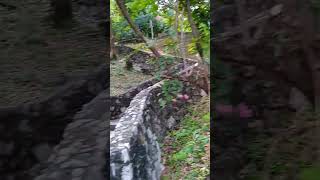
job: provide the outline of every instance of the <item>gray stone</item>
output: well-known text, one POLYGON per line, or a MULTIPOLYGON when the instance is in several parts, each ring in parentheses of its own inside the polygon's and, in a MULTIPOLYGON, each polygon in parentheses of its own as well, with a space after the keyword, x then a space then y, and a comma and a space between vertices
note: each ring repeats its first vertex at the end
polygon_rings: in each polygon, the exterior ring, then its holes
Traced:
POLYGON ((28 125, 29 121, 30 120, 22 120, 19 125, 18 127, 19 131, 24 132, 31 132, 32 130, 32 128, 28 125))
POLYGON ((35 178, 34 180, 48 180, 48 177, 44 174, 42 175, 41 175, 35 178))
POLYGON ((306 110, 306 108, 311 107, 311 103, 310 102, 307 98, 301 91, 296 88, 292 88, 290 92, 289 102, 288 103, 290 107, 294 109, 298 112, 300 112, 306 110))
POLYGON ((70 147, 66 147, 62 149, 60 149, 59 154, 62 155, 67 155, 71 154, 74 150, 73 146, 68 146, 70 147))
POLYGON ((158 142, 158 136, 162 136, 168 128, 172 128, 175 124, 176 120, 173 116, 173 112, 165 109, 167 108, 159 109, 153 109, 154 107, 158 107, 158 98, 157 93, 161 88, 162 81, 139 92, 132 100, 129 106, 121 116, 115 130, 111 132, 110 145, 110 163, 112 164, 111 169, 111 179, 120 179, 118 178, 131 180, 135 177, 139 179, 159 180, 164 167, 161 163, 161 151, 158 142), (132 147, 141 146, 140 151, 132 147), (145 162, 144 166, 135 162, 145 162), (154 101, 153 98, 157 98, 154 101))
POLYGON ((50 111, 51 113, 56 116, 62 115, 67 112, 64 101, 60 99, 58 99, 51 103, 50 108, 51 106, 50 111))
POLYGON ((274 16, 280 14, 282 12, 283 6, 282 4, 279 4, 277 5, 272 8, 271 7, 270 14, 274 16))
POLYGON ((52 172, 48 175, 48 179, 52 180, 50 179, 54 180, 71 179, 70 174, 69 176, 66 172, 62 171, 54 171, 56 172, 52 172))
POLYGON ((36 146, 32 149, 33 154, 34 154, 38 161, 42 162, 46 161, 49 157, 52 151, 52 148, 46 143, 42 144, 40 144, 36 146))
POLYGON ((121 107, 120 110, 121 112, 125 112, 126 108, 127 107, 121 107))
POLYGON ((75 168, 86 167, 90 165, 86 162, 81 160, 71 159, 70 160, 70 161, 65 162, 61 164, 61 168, 75 168))
POLYGON ((167 125, 169 129, 172 129, 175 124, 176 124, 176 121, 171 115, 170 118, 169 117, 167 124, 169 125, 167 125))
POLYGON ((85 171, 83 168, 76 168, 78 169, 74 169, 72 172, 72 177, 75 177, 82 176, 85 171))
POLYGON ((2 142, 0 140, 0 155, 8 155, 12 154, 12 152, 14 148, 14 143, 12 142, 8 143, 2 142))
POLYGON ((58 164, 60 164, 66 161, 66 160, 70 157, 66 155, 62 155, 58 157, 54 162, 58 164))

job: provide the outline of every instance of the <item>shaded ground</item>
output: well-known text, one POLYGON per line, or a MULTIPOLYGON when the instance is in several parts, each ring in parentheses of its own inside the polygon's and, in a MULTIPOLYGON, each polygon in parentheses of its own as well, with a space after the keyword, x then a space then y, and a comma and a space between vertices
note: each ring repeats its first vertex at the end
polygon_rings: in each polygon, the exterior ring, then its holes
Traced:
POLYGON ((215 81, 217 88, 213 93, 216 94, 213 107, 217 107, 219 103, 233 105, 243 102, 247 103, 254 113, 252 117, 245 119, 235 115, 223 116, 214 116, 214 130, 215 138, 212 147, 215 157, 214 175, 217 179, 234 180, 232 179, 247 180, 308 180, 319 179, 320 175, 320 170, 318 165, 319 139, 319 115, 309 110, 297 114, 289 104, 295 97, 289 94, 290 87, 286 87, 283 83, 273 82, 273 85, 265 76, 265 72, 256 71, 254 76, 247 77, 248 70, 239 68, 237 72, 229 72, 222 66, 218 66, 217 70, 224 70, 224 74, 216 73, 230 78, 215 81))
POLYGON ((248 132, 247 137, 249 137, 247 153, 247 165, 240 171, 240 175, 245 179, 273 179, 277 180, 279 179, 290 180, 294 179, 303 180, 309 180, 318 179, 320 174, 319 168, 316 161, 318 149, 317 144, 318 139, 317 128, 317 118, 310 112, 305 112, 297 115, 294 113, 287 114, 287 117, 278 116, 277 120, 281 121, 282 125, 278 124, 275 128, 269 130, 269 133, 263 133, 261 129, 251 128, 248 132))
POLYGON ((105 61, 106 56, 105 51, 106 43, 101 33, 96 29, 82 26, 76 22, 72 22, 70 27, 58 30, 53 27, 49 18, 49 1, 44 1, 28 0, 23 2, 10 1, 9 3, 17 6, 17 9, 9 10, 7 8, 0 6, 0 60, 1 67, 0 76, 0 105, 14 105, 43 97, 54 91, 57 87, 62 85, 67 82, 70 77, 90 72, 105 61))
POLYGON ((111 61, 110 66, 110 94, 111 96, 115 96, 124 93, 131 88, 136 86, 142 82, 152 78, 152 77, 153 76, 144 74, 141 72, 133 70, 130 71, 125 69, 125 61, 123 58, 119 58, 119 60, 111 61))
MULTIPOLYGON (((153 76, 142 73, 138 71, 133 70, 129 71, 125 69, 125 61, 128 55, 129 54, 120 54, 117 60, 111 61, 110 65, 111 75, 110 77, 111 81, 111 87, 110 91, 111 95, 117 95, 121 94, 125 92, 132 87, 134 87, 140 83, 149 79, 153 77, 153 76)), ((174 48, 168 48, 168 44, 170 44, 170 38, 166 37, 163 37, 156 40, 155 43, 156 46, 159 51, 164 54, 168 54, 173 56, 177 56, 177 54, 174 50, 174 48)), ((122 45, 127 46, 132 48, 148 52, 151 52, 144 43, 127 43, 122 45)), ((196 51, 191 53, 187 53, 186 57, 193 59, 199 59, 200 58, 196 55, 196 51)), ((187 44, 191 43, 192 39, 190 34, 186 34, 186 40, 187 44)), ((156 71, 151 73, 156 74, 156 71)), ((152 62, 155 63, 157 62, 152 62)))

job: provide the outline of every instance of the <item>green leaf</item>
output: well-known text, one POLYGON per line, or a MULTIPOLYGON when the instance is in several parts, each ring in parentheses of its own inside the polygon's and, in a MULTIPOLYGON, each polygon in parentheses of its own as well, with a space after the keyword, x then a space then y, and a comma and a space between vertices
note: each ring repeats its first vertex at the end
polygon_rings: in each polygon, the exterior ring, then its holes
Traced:
POLYGON ((178 153, 174 154, 173 158, 177 161, 182 161, 186 160, 188 156, 186 152, 180 151, 178 153))

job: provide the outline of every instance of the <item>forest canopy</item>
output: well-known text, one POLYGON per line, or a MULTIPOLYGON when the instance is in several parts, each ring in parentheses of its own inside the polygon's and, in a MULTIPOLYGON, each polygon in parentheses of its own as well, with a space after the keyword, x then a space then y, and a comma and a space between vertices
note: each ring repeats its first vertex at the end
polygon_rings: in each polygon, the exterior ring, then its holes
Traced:
MULTIPOLYGON (((199 32, 199 36, 198 38, 203 50, 206 59, 209 59, 209 45, 210 33, 209 29, 210 25, 210 15, 209 10, 210 6, 208 0, 199 0, 201 1, 192 0, 188 1, 190 4, 190 12, 187 8, 187 1, 165 0, 123 0, 124 4, 128 11, 128 13, 135 24, 147 39, 156 40, 162 37, 167 37, 166 44, 175 44, 177 47, 182 32, 186 34, 192 34, 192 28, 188 16, 188 12, 190 13, 196 27, 199 32)), ((128 41, 129 40, 138 39, 136 35, 120 11, 115 0, 111 0, 110 6, 111 14, 112 32, 116 42, 128 41)), ((190 52, 196 52, 196 43, 198 40, 193 35, 192 41, 185 45, 190 52)))

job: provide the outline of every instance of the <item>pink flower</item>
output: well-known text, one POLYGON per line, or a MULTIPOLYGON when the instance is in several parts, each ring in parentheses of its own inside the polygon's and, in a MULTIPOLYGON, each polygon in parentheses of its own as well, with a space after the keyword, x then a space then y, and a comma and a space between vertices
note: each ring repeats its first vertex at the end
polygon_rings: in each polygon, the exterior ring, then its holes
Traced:
POLYGON ((189 98, 190 97, 186 94, 184 94, 183 98, 185 99, 183 100, 188 100, 189 98))
POLYGON ((161 16, 157 16, 154 18, 158 21, 161 21, 162 19, 162 17, 161 16))
POLYGON ((185 97, 181 94, 179 94, 176 96, 180 99, 183 99, 185 97))

